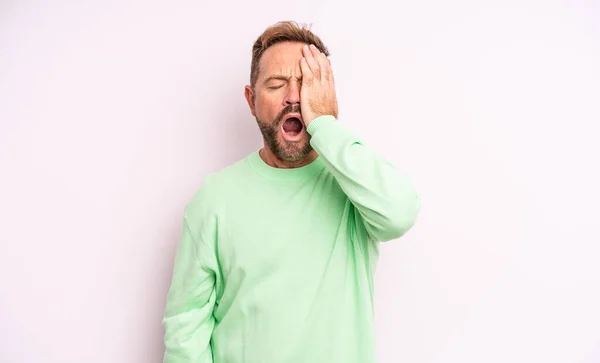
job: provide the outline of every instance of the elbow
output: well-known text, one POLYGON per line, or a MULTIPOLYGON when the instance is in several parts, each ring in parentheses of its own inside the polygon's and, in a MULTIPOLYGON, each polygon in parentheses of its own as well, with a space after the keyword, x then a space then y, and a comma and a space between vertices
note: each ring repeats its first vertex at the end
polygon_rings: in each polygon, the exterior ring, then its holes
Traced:
POLYGON ((378 233, 374 233, 374 238, 380 242, 385 242, 397 239, 404 236, 416 223, 420 208, 420 202, 418 196, 415 194, 408 198, 403 198, 403 200, 395 203, 391 206, 386 221, 378 233))
POLYGON ((411 230, 416 223, 418 212, 418 207, 417 209, 408 211, 407 213, 404 213, 395 220, 390 229, 391 233, 391 239, 397 239, 403 236, 410 230, 411 230))

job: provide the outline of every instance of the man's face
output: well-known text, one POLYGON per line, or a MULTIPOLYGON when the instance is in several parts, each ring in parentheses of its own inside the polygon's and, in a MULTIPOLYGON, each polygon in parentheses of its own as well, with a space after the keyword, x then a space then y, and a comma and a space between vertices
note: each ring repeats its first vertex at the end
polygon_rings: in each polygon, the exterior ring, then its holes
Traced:
POLYGON ((310 144, 310 136, 307 132, 302 121, 300 106, 301 72, 300 64, 303 43, 282 42, 275 45, 266 50, 261 59, 255 88, 246 87, 246 98, 259 126, 266 145, 278 159, 289 162, 296 162, 304 160, 313 149, 310 144))

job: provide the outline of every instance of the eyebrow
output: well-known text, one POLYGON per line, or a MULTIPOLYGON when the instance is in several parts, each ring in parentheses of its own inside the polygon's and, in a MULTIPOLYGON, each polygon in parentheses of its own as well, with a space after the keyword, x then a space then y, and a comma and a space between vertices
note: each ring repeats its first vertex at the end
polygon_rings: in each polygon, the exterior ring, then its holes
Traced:
MULTIPOLYGON (((292 77, 289 76, 286 76, 282 74, 276 74, 271 76, 270 76, 262 83, 265 85, 269 82, 273 80, 279 80, 290 81, 288 80, 292 77)), ((297 79, 301 81, 301 77, 297 79)))

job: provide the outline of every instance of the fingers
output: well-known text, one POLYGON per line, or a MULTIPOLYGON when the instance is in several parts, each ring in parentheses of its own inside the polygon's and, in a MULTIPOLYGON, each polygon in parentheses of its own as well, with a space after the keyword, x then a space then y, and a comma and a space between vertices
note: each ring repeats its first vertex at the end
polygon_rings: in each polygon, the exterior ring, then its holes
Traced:
POLYGON ((329 81, 332 75, 331 69, 330 65, 329 60, 326 55, 319 50, 315 45, 311 44, 310 48, 312 52, 313 56, 316 60, 319 66, 319 70, 320 78, 325 79, 323 80, 329 81))
POLYGON ((303 57, 300 62, 301 69, 302 75, 302 83, 309 86, 312 86, 314 78, 313 74, 309 66, 305 57, 303 57))
POLYGON ((333 76, 329 60, 325 54, 319 51, 317 47, 312 44, 310 46, 306 45, 304 46, 302 51, 304 56, 301 62, 301 69, 303 73, 313 77, 315 79, 320 80, 333 81, 333 76), (310 73, 305 73, 305 71, 309 71, 310 73))
POLYGON ((320 70, 320 66, 315 56, 314 50, 310 49, 315 46, 311 45, 312 46, 304 45, 303 48, 303 52, 304 58, 306 61, 314 78, 319 79, 321 78, 320 70))

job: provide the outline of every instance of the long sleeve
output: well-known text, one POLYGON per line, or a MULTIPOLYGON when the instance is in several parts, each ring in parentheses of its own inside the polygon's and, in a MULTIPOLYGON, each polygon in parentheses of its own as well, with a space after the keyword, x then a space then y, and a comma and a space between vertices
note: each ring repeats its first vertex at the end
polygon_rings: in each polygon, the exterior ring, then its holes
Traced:
MULTIPOLYGON (((175 258, 172 280, 168 294, 163 320, 165 331, 164 343, 165 343, 164 363, 213 363, 210 341, 215 323, 213 312, 216 296, 216 258, 213 249, 214 223, 206 212, 202 211, 206 209, 202 204, 200 208, 195 205, 206 201, 198 200, 198 202, 189 206, 185 216, 175 258)), ((202 192, 197 199, 201 199, 202 192)))
POLYGON ((414 225, 420 208, 419 197, 409 177, 398 170, 391 164, 365 145, 361 139, 347 130, 341 122, 332 116, 327 115, 318 117, 311 122, 307 128, 307 132, 311 135, 311 145, 323 159, 326 165, 354 206, 362 218, 365 228, 371 239, 375 241, 384 242, 401 237, 414 225))

